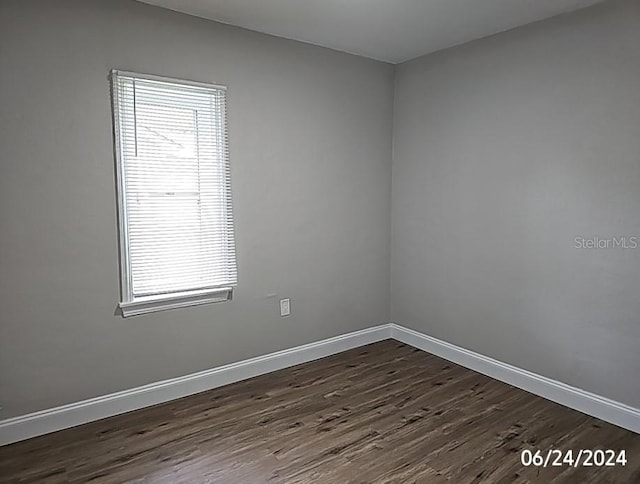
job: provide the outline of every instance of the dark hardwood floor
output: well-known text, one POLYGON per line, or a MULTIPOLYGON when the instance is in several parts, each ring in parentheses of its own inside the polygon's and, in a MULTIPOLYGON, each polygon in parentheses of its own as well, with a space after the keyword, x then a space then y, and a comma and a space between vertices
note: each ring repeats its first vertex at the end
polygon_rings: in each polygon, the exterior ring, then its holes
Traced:
POLYGON ((640 436, 548 401, 397 342, 389 340, 154 407, 111 418, 0 448, 0 481, 5 482, 120 482, 321 483, 367 483, 576 482, 640 482, 640 436), (545 450, 551 447, 562 450, 597 449, 626 450, 628 462, 625 467, 523 467, 520 458, 521 449, 545 450))

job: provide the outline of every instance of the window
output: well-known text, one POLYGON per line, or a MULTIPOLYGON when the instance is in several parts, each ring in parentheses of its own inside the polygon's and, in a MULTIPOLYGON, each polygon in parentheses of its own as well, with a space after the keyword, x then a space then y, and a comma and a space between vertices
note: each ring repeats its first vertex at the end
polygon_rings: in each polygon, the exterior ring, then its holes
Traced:
POLYGON ((224 87, 186 81, 181 81, 113 70, 111 75, 118 186, 121 274, 121 307, 124 317, 160 310, 226 300, 230 298, 237 279, 231 198, 226 119, 226 91, 224 87))

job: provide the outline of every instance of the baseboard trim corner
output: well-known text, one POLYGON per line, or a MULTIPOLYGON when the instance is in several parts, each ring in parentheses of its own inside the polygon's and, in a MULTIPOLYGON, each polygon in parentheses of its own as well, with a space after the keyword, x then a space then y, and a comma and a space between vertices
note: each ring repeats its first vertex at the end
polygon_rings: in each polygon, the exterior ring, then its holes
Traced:
POLYGON ((390 338, 390 324, 381 325, 257 357, 180 377, 154 383, 115 393, 0 421, 0 446, 65 429, 184 397, 257 376, 311 361, 390 338))
POLYGON ((391 338, 534 394, 640 434, 640 409, 635 408, 514 366, 413 330, 394 323, 389 323, 222 366, 208 370, 54 408, 0 421, 0 446, 16 442, 177 399, 285 368, 312 361, 348 350, 391 338))
POLYGON ((394 323, 389 325, 392 338, 399 341, 498 380, 591 416, 595 417, 634 432, 640 433, 640 410, 630 406, 543 376, 514 366, 475 352, 418 332, 394 323))

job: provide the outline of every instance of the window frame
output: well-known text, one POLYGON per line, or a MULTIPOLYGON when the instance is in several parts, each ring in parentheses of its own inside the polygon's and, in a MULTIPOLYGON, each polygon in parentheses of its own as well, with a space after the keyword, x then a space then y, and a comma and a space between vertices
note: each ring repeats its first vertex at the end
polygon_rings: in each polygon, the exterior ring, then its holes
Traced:
MULTIPOLYGON (((116 168, 116 188, 119 249, 118 251, 120 272, 120 298, 119 307, 123 317, 134 316, 158 311, 232 300, 234 286, 178 291, 146 296, 135 296, 133 290, 126 197, 124 169, 124 162, 122 151, 118 91, 116 84, 116 76, 131 77, 137 79, 165 82, 182 85, 221 90, 226 94, 227 88, 223 85, 188 80, 122 70, 112 69, 109 74, 111 97, 111 102, 114 156, 116 168)), ((225 118, 223 124, 224 130, 228 129, 225 112, 225 118)))

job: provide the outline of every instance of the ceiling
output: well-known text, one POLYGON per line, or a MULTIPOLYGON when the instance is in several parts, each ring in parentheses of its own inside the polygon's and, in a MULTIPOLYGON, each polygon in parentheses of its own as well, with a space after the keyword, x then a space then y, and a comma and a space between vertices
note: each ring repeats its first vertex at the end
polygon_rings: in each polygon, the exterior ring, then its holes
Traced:
POLYGON ((597 3, 603 0, 139 0, 144 2, 177 11, 282 37, 301 41, 392 63, 397 63, 458 44, 597 3))

